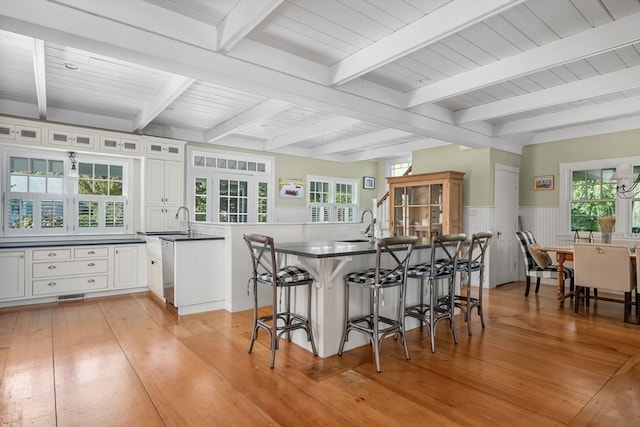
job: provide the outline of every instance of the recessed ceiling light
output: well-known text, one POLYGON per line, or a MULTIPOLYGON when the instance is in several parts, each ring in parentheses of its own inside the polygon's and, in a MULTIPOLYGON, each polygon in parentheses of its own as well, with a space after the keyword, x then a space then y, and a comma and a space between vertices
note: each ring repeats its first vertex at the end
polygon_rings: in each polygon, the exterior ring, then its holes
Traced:
POLYGON ((67 63, 69 62, 65 63, 64 62, 64 67, 69 70, 74 71, 79 71, 80 69, 81 68, 77 65, 72 63, 67 63))

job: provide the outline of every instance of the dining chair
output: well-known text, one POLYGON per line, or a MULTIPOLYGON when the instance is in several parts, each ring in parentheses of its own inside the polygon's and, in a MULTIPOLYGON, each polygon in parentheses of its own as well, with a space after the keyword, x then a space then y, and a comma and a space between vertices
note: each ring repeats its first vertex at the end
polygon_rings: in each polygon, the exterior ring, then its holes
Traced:
POLYGON ((576 293, 574 304, 574 312, 579 313, 579 296, 582 290, 588 292, 589 288, 596 287, 602 290, 624 292, 624 322, 629 322, 633 302, 631 294, 635 294, 636 308, 636 323, 640 324, 638 317, 638 301, 637 278, 634 272, 628 246, 622 245, 591 243, 574 244, 574 262, 576 293))
MULTIPOLYGON (((531 283, 531 277, 536 277, 536 284, 535 293, 537 294, 539 290, 541 278, 557 280, 558 276, 557 265, 552 264, 551 260, 547 254, 537 249, 539 247, 531 231, 518 231, 516 233, 520 246, 524 261, 526 281, 525 297, 528 297, 531 283), (538 258, 534 260, 534 255, 538 258)), ((570 279, 570 292, 574 291, 574 272, 572 268, 563 266, 563 283, 570 279)), ((574 295, 571 292, 570 296, 574 295)))
POLYGON ((312 351, 314 356, 318 355, 313 337, 311 321, 311 304, 313 279, 308 271, 296 266, 287 266, 278 268, 274 246, 274 238, 264 235, 246 233, 243 237, 250 251, 252 263, 252 274, 249 282, 253 284, 254 310, 252 334, 248 352, 252 353, 254 344, 258 337, 259 328, 267 331, 270 337, 270 367, 274 369, 275 361, 275 354, 280 337, 286 333, 289 341, 291 341, 291 332, 298 330, 306 331, 307 339, 311 344, 312 351), (306 287, 306 315, 292 312, 291 307, 291 289, 296 287, 306 287), (271 287, 271 309, 269 314, 259 316, 258 283, 271 287), (284 294, 284 304, 280 303, 284 294))
POLYGON ((381 372, 380 361, 380 350, 383 338, 391 335, 395 337, 399 335, 403 343, 406 359, 410 360, 405 334, 404 311, 407 271, 409 260, 417 240, 416 236, 399 236, 377 239, 376 244, 375 266, 364 270, 349 273, 344 276, 344 320, 342 336, 339 348, 338 355, 342 355, 345 344, 351 331, 358 332, 365 335, 372 344, 377 373, 381 372), (367 289, 369 296, 369 305, 368 312, 350 317, 350 291, 351 287, 367 289), (395 311, 394 317, 386 316, 381 313, 381 303, 384 304, 384 292, 394 288, 398 290, 397 306, 391 311, 395 311))
POLYGON ((465 322, 467 323, 469 337, 472 335, 471 318, 471 311, 475 308, 480 319, 482 328, 485 328, 482 303, 483 297, 483 289, 485 262, 485 258, 489 244, 492 238, 492 233, 488 231, 473 234, 471 239, 470 246, 464 248, 468 249, 466 256, 461 256, 458 261, 456 270, 460 275, 460 282, 461 292, 464 288, 464 294, 455 294, 455 306, 463 310, 465 322), (478 280, 477 295, 473 297, 471 284, 472 278, 472 274, 478 272, 478 280))
POLYGON ((466 239, 466 235, 461 233, 433 236, 431 244, 431 253, 429 262, 410 266, 408 270, 408 277, 418 279, 419 285, 419 295, 418 303, 406 306, 404 312, 405 316, 417 319, 420 323, 420 330, 423 330, 423 325, 427 326, 430 337, 432 352, 435 352, 435 336, 437 323, 442 320, 448 319, 454 342, 457 344, 457 339, 454 321, 455 293, 455 278, 458 260, 462 246, 466 239), (446 286, 442 292, 439 285, 443 282, 446 286), (427 302, 424 301, 427 295, 427 302))

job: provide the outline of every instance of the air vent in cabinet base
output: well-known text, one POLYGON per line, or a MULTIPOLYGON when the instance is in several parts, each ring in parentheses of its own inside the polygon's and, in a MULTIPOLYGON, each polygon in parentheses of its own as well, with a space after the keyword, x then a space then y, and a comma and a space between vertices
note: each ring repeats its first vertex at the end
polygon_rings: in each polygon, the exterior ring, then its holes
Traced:
POLYGON ((68 301, 79 300, 85 299, 85 294, 83 293, 77 293, 79 294, 62 295, 57 297, 57 301, 60 302, 68 301))

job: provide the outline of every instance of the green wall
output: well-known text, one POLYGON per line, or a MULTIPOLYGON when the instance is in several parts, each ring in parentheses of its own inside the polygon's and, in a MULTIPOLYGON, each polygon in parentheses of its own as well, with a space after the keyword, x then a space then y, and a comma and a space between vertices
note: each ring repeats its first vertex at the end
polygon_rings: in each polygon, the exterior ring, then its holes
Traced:
POLYGON ((640 155, 640 129, 636 130, 593 136, 525 146, 522 155, 522 165, 520 171, 520 189, 519 202, 520 206, 555 206, 560 204, 559 197, 558 183, 560 167, 560 163, 564 163, 635 156, 640 155), (553 175, 556 181, 553 191, 534 191, 533 186, 534 177, 540 175, 553 175))
MULTIPOLYGON (((385 193, 384 162, 363 161, 350 163, 346 163, 324 160, 312 159, 304 157, 275 153, 271 153, 209 144, 189 142, 189 146, 196 148, 243 152, 263 156, 270 156, 275 158, 275 182, 277 186, 280 178, 292 178, 305 180, 307 175, 313 175, 342 178, 352 178, 359 182, 358 192, 359 196, 359 205, 362 209, 371 207, 371 199, 380 197, 385 193), (363 176, 372 176, 376 178, 376 188, 372 190, 366 190, 362 188, 362 180, 363 176)), ((287 198, 276 196, 275 206, 300 207, 306 206, 306 198, 287 198)))
POLYGON ((412 157, 414 174, 435 172, 449 170, 464 172, 463 206, 494 206, 494 167, 496 163, 517 168, 520 164, 520 155, 490 148, 474 149, 461 148, 458 144, 440 147, 414 152, 412 157))

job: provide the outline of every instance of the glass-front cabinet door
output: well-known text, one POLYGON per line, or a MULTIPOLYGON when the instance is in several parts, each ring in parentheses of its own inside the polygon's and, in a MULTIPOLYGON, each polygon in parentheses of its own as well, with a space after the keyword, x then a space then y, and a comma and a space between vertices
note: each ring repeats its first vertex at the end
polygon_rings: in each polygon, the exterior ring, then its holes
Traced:
POLYGON ((424 238, 431 238, 435 236, 455 232, 461 229, 461 194, 463 173, 455 172, 444 172, 446 173, 426 174, 389 178, 390 190, 392 195, 390 208, 391 220, 389 233, 398 236, 416 236, 424 238))

